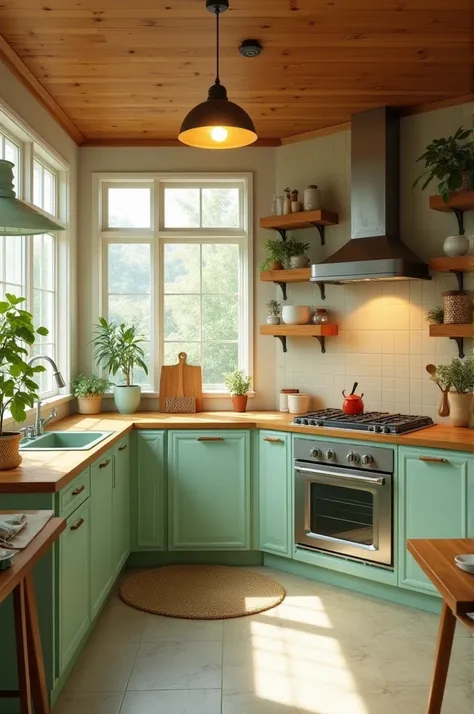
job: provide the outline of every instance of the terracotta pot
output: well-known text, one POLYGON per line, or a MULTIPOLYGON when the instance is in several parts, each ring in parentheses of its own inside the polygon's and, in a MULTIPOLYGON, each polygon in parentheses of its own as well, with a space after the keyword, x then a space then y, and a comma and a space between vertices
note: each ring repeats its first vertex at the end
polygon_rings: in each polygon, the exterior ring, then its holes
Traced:
POLYGON ((469 427, 472 414, 473 393, 466 393, 458 394, 460 393, 450 391, 448 394, 450 410, 450 417, 452 426, 465 427, 469 427))
POLYGON ((277 261, 274 261, 269 264, 268 270, 272 271, 277 270, 281 270, 283 269, 283 265, 281 262, 277 261))
POLYGON ((77 397, 78 405, 78 414, 99 414, 101 411, 102 400, 102 396, 91 396, 87 397, 77 397))
POLYGON ((22 460, 22 457, 19 452, 19 447, 22 436, 20 432, 5 432, 0 437, 0 470, 8 470, 13 469, 19 466, 22 460))
POLYGON ((233 409, 237 412, 245 412, 247 405, 248 395, 232 395, 233 409))

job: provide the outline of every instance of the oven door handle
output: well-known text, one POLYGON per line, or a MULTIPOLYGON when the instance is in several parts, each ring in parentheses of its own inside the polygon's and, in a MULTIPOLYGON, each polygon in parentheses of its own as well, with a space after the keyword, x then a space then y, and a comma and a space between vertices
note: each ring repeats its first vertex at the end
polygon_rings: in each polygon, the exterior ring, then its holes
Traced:
POLYGON ((353 482, 357 482, 375 485, 385 485, 385 477, 373 477, 357 476, 345 473, 325 472, 319 471, 309 468, 299 467, 299 466, 295 468, 295 472, 299 472, 309 474, 319 474, 323 476, 331 476, 341 480, 348 480, 353 482))

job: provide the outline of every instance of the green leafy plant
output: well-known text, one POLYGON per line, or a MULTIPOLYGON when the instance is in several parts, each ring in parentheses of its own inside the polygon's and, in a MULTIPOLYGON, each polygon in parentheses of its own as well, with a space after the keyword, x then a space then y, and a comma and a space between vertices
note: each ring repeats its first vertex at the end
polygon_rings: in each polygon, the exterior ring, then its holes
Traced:
POLYGON ((246 395, 251 388, 252 378, 246 375, 243 370, 236 369, 231 372, 224 375, 224 382, 231 395, 236 396, 246 395))
POLYGON ((297 240, 293 238, 289 238, 286 242, 286 258, 296 257, 299 256, 304 255, 309 248, 311 244, 303 242, 297 240))
POLYGON ((0 301, 0 436, 4 434, 3 427, 5 412, 9 410, 16 422, 23 422, 26 418, 26 407, 33 407, 37 397, 38 384, 33 380, 36 374, 45 371, 44 366, 31 366, 27 364, 28 351, 27 347, 35 343, 36 335, 47 336, 49 331, 44 327, 34 328, 32 314, 19 307, 26 299, 7 293, 4 301, 0 301))
POLYGON ((437 190, 445 202, 448 200, 450 192, 458 190, 462 187, 465 175, 467 176, 470 184, 474 183, 474 144, 471 138, 474 129, 465 129, 461 125, 454 135, 444 138, 434 139, 426 148, 424 152, 417 160, 425 163, 423 170, 413 184, 413 188, 423 180, 422 191, 434 180, 437 180, 437 190))
POLYGON ((456 392, 460 394, 473 392, 474 388, 474 358, 470 357, 462 360, 454 357, 450 364, 446 365, 439 365, 436 370, 434 380, 448 389, 456 392))
POLYGON ((104 317, 100 317, 92 343, 94 347, 94 357, 97 363, 102 365, 113 376, 122 371, 126 386, 131 386, 133 382, 133 370, 136 366, 141 368, 148 374, 144 351, 141 345, 145 341, 144 337, 139 335, 136 325, 128 326, 124 323, 119 324, 107 321, 104 317))
POLYGON ((260 270, 264 271, 268 269, 271 263, 275 262, 283 264, 288 257, 286 245, 286 242, 280 239, 270 239, 264 242, 263 247, 267 254, 267 255, 264 261, 260 266, 260 270))
POLYGON ((99 377, 95 375, 87 376, 81 373, 74 378, 71 385, 74 397, 79 398, 83 398, 101 396, 106 392, 110 385, 110 381, 108 379, 99 377))
POLYGON ((437 306, 430 309, 426 312, 425 318, 428 323, 433 324, 443 324, 444 318, 444 310, 442 306, 437 306))
POLYGON ((269 311, 269 315, 273 316, 278 317, 280 316, 281 308, 281 303, 280 303, 276 300, 270 300, 266 305, 269 311))

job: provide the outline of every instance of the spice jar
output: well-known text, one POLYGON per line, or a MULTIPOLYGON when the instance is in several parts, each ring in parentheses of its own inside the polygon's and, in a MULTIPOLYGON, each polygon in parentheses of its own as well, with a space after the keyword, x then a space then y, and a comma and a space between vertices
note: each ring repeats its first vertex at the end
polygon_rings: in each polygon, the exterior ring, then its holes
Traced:
POLYGON ((469 293, 465 291, 443 291, 444 323, 447 324, 467 324, 472 322, 472 302, 469 293))
POLYGON ((317 185, 311 184, 304 191, 304 211, 319 210, 321 207, 321 193, 317 185))
POLYGON ((329 316, 326 309, 316 309, 312 316, 311 321, 313 324, 320 325, 329 323, 329 316))
POLYGON ((281 389, 279 396, 279 412, 289 412, 288 401, 288 394, 298 394, 300 389, 281 389))

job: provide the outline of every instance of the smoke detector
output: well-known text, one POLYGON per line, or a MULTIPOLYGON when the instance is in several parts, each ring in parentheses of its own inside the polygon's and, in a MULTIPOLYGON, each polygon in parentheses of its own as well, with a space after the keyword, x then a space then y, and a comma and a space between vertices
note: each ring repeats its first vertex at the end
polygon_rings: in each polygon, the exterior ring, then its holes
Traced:
POLYGON ((251 58, 256 57, 260 55, 262 51, 262 47, 259 41, 253 39, 249 39, 243 41, 240 46, 239 51, 240 55, 247 58, 251 58))

